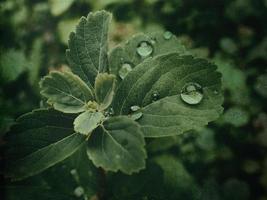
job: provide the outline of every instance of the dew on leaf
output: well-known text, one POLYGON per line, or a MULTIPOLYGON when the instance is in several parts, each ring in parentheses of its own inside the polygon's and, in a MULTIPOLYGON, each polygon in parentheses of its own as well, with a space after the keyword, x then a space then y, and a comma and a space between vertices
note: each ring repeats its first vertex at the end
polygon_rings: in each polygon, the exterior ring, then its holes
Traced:
POLYGON ((130 109, 132 109, 130 110, 134 112, 139 110, 141 108, 139 106, 135 105, 133 107, 132 105, 130 109))
POLYGON ((141 118, 143 114, 140 110, 140 107, 136 105, 132 106, 130 107, 132 108, 130 108, 133 113, 130 114, 130 118, 134 120, 137 120, 141 118))
POLYGON ((84 194, 84 190, 83 187, 79 186, 74 189, 74 194, 76 197, 80 197, 84 194))
POLYGON ((131 114, 131 119, 136 120, 140 119, 142 117, 143 113, 141 112, 138 112, 131 114))
POLYGON ((163 35, 164 39, 168 40, 171 39, 171 38, 173 34, 171 32, 167 31, 166 32, 165 31, 163 35))
POLYGON ((128 63, 124 63, 119 71, 119 75, 121 79, 124 79, 131 70, 132 72, 132 66, 128 63))
POLYGON ((184 102, 192 105, 197 104, 198 104, 202 101, 203 97, 203 91, 201 86, 197 83, 188 83, 184 85, 181 91, 181 95, 180 93, 181 98, 184 102))
POLYGON ((153 101, 157 101, 159 98, 159 93, 158 92, 154 92, 152 95, 152 99, 153 101))
POLYGON ((151 44, 155 44, 156 42, 156 38, 151 38, 151 42, 150 40, 151 44))
POLYGON ((151 55, 153 51, 153 48, 151 44, 147 42, 144 41, 140 43, 137 48, 137 53, 142 57, 147 57, 151 55))

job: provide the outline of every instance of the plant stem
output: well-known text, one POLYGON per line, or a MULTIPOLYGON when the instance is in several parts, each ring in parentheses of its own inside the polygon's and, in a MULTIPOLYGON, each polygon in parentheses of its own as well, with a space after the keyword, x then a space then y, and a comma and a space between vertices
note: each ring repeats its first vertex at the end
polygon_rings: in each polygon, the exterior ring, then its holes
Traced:
POLYGON ((105 200, 106 198, 106 185, 107 187, 106 173, 104 169, 103 168, 99 168, 99 172, 98 187, 99 188, 97 196, 98 196, 99 200, 105 200))

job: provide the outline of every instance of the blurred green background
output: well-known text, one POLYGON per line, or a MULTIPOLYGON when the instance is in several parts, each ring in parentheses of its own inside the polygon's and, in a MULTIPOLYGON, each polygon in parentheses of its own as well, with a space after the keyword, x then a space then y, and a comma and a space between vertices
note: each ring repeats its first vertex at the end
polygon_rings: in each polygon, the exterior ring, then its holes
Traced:
MULTIPOLYGON (((38 83, 39 79, 50 71, 56 69, 60 70, 67 66, 65 55, 69 33, 73 31, 80 17, 86 15, 91 11, 105 9, 113 13, 113 19, 110 32, 110 49, 130 36, 138 32, 148 32, 160 30, 168 30, 175 34, 180 40, 195 56, 207 58, 218 65, 218 70, 223 74, 222 78, 225 98, 224 107, 224 114, 215 122, 200 130, 195 130, 178 137, 166 138, 146 141, 150 159, 157 163, 157 168, 152 164, 151 169, 148 159, 148 166, 146 170, 137 175, 130 177, 119 174, 111 174, 109 181, 114 182, 108 190, 110 199, 177 199, 192 199, 215 200, 219 199, 234 200, 267 200, 267 23, 267 0, 132 0, 5 0, 0 2, 0 131, 2 136, 7 132, 18 116, 40 106, 41 99, 38 83), (158 167, 163 173, 162 182, 159 182, 158 167), (156 193, 161 191, 163 186, 165 193, 162 198, 156 193), (141 181, 145 181, 148 186, 140 186, 141 181), (142 194, 142 198, 136 194, 142 194)), ((11 190, 12 195, 7 199, 19 199, 17 190, 11 190)), ((74 200, 81 197, 73 195, 74 200)), ((97 198, 94 196, 88 199, 97 198)))

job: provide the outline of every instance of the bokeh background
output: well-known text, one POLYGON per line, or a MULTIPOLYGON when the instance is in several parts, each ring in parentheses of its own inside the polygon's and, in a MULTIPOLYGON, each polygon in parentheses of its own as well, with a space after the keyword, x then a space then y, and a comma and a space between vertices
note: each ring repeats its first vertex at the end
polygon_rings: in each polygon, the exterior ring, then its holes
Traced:
MULTIPOLYGON (((157 162, 163 173, 164 184, 159 181, 158 169, 151 168, 140 174, 130 177, 124 176, 120 174, 112 175, 110 179, 112 187, 108 189, 110 199, 121 199, 128 200, 138 193, 136 200, 156 199, 161 195, 156 193, 164 187, 164 192, 169 194, 169 199, 176 199, 178 195, 182 199, 225 200, 267 200, 267 0, 130 0, 1 0, 0 5, 0 130, 2 136, 7 132, 18 116, 40 106, 41 99, 38 83, 39 79, 50 71, 67 67, 65 55, 69 33, 73 31, 80 17, 85 16, 91 11, 105 9, 113 13, 113 19, 110 30, 110 48, 138 32, 148 32, 160 30, 168 30, 175 34, 180 40, 195 56, 207 58, 218 65, 218 70, 223 74, 222 78, 225 98, 224 107, 224 113, 220 118, 203 129, 192 131, 181 136, 147 141, 149 157, 157 157, 157 162)), ((43 193, 31 187, 21 187, 26 184, 19 183, 8 186, 1 185, 1 191, 6 193, 6 199, 24 199, 24 195, 29 194, 40 199, 62 199, 54 196, 50 198, 46 196, 49 192, 43 193)), ((71 199, 87 199, 73 195, 73 191, 59 186, 65 180, 61 174, 57 180, 51 178, 50 183, 54 182, 51 188, 60 191, 64 189, 65 193, 70 193, 71 199)), ((25 181, 29 185, 40 184, 40 180, 32 179, 25 181)), ((49 174, 45 171, 46 183, 49 183, 49 174)), ((94 195, 88 199, 98 199, 94 195)))

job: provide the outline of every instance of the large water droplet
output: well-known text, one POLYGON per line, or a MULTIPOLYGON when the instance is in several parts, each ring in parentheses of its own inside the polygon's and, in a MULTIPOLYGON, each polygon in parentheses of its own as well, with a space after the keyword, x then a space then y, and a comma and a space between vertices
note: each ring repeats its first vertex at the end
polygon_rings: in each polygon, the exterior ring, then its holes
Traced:
POLYGON ((181 91, 181 93, 180 95, 182 100, 187 103, 190 104, 198 104, 202 101, 203 97, 203 91, 201 85, 200 85, 197 83, 188 83, 186 84, 185 84, 181 91))
POLYGON ((164 39, 168 40, 171 39, 171 38, 173 34, 171 32, 167 31, 166 32, 165 31, 163 35, 164 39))
POLYGON ((137 48, 137 53, 142 57, 147 57, 152 54, 153 50, 153 48, 151 44, 147 42, 144 41, 140 43, 137 48))
POLYGON ((130 114, 131 119, 136 120, 140 119, 142 117, 143 113, 141 111, 139 106, 136 105, 132 106, 131 107, 131 111, 134 113, 130 114))
POLYGON ((74 195, 77 197, 81 197, 84 193, 84 191, 83 187, 79 186, 77 187, 76 187, 74 191, 74 195))
POLYGON ((124 63, 119 71, 119 75, 121 79, 124 79, 131 70, 132 72, 132 66, 128 63, 124 63))

